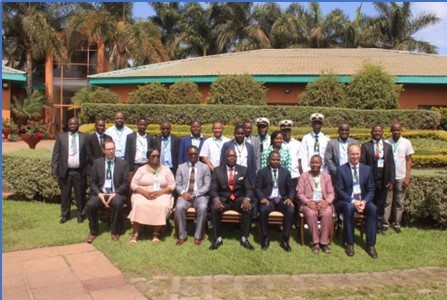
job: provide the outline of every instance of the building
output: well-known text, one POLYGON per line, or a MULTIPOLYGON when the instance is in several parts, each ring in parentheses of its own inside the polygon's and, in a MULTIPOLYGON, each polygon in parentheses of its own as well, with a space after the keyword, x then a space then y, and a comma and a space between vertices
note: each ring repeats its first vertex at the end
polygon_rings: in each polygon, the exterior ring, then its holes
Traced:
POLYGON ((148 65, 87 76, 90 85, 96 85, 105 87, 119 94, 121 103, 127 101, 129 93, 135 90, 139 85, 143 85, 149 82, 159 82, 167 85, 184 80, 191 80, 197 84, 202 95, 202 103, 206 102, 211 83, 220 75, 239 74, 250 74, 257 80, 264 83, 268 89, 267 96, 267 104, 295 105, 299 104, 298 96, 304 89, 306 84, 317 79, 323 71, 331 71, 339 75, 342 82, 348 82, 351 76, 359 70, 364 62, 382 65, 388 73, 395 76, 397 83, 403 84, 404 89, 399 99, 400 108, 411 109, 424 109, 433 106, 447 106, 447 56, 414 53, 402 51, 374 49, 266 49, 193 58, 148 65))
POLYGON ((2 61, 2 118, 11 118, 11 114, 10 109, 11 100, 14 95, 23 94, 24 85, 26 85, 26 72, 18 70, 5 66, 6 61, 2 61))

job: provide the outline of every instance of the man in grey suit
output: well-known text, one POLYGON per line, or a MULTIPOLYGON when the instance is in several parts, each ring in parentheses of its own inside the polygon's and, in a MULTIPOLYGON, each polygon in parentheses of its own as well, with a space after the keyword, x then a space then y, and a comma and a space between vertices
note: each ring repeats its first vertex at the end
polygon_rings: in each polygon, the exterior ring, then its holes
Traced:
POLYGON ((186 225, 186 213, 189 207, 194 207, 196 211, 196 227, 194 235, 194 241, 195 245, 200 245, 203 237, 202 235, 207 219, 208 193, 211 182, 211 172, 208 166, 198 160, 199 156, 199 149, 195 146, 190 146, 187 151, 188 161, 180 165, 179 166, 176 173, 176 190, 179 196, 176 203, 175 214, 176 222, 178 225, 178 239, 176 245, 180 246, 183 245, 187 238, 186 225))
POLYGON ((252 123, 250 121, 246 120, 247 121, 244 121, 242 125, 244 129, 245 137, 245 141, 249 143, 253 146, 255 159, 256 163, 256 172, 261 169, 261 149, 260 140, 256 137, 252 135, 252 131, 253 127, 252 123))
POLYGON ((332 178, 332 182, 335 182, 335 175, 338 167, 348 162, 348 158, 347 149, 349 144, 357 143, 357 140, 349 137, 350 131, 350 127, 348 122, 344 122, 339 125, 338 130, 339 137, 329 141, 325 152, 324 159, 325 160, 324 165, 328 166, 329 172, 332 178))
POLYGON ((84 215, 83 211, 85 203, 86 181, 86 149, 85 147, 87 135, 78 131, 79 127, 79 122, 77 118, 69 118, 68 125, 69 132, 58 134, 53 150, 51 163, 52 167, 52 175, 58 182, 61 192, 61 215, 60 224, 67 222, 70 218, 71 196, 72 188, 74 188, 77 210, 77 215, 78 223, 82 223, 84 219, 84 215))

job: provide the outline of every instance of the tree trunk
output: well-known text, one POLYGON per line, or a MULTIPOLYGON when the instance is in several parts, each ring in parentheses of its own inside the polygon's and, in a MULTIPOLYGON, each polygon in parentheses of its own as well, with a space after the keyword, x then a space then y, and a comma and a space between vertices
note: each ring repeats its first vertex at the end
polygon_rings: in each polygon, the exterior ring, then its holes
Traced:
POLYGON ((27 92, 30 93, 31 93, 33 84, 32 81, 33 81, 32 78, 33 74, 32 73, 32 57, 31 50, 28 50, 26 54, 26 64, 27 82, 27 92))

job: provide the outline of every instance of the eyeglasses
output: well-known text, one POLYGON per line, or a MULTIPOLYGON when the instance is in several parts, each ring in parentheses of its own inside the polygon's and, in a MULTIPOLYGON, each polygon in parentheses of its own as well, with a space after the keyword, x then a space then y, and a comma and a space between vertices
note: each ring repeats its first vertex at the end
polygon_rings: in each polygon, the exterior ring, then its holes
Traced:
POLYGON ((200 154, 196 153, 188 153, 189 156, 197 156, 200 154))
POLYGON ((161 128, 161 130, 170 130, 170 128, 161 128))
POLYGON ((150 157, 157 158, 161 157, 159 156, 161 155, 150 155, 150 157))
POLYGON ((103 150, 107 151, 113 151, 116 149, 114 148, 107 148, 103 150))

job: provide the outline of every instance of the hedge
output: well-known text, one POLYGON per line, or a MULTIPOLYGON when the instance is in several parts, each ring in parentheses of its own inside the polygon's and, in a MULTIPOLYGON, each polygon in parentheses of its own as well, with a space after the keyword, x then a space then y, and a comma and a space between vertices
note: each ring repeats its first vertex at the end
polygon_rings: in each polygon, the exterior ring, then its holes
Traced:
POLYGON ((440 122, 440 113, 427 110, 362 110, 341 108, 323 107, 277 106, 208 105, 168 105, 146 104, 121 104, 111 105, 85 103, 80 107, 83 116, 82 123, 93 123, 96 117, 102 117, 111 123, 115 111, 120 110, 126 112, 127 123, 135 124, 137 119, 142 115, 147 116, 150 123, 160 123, 166 119, 175 124, 188 124, 192 121, 197 120, 203 123, 211 123, 216 120, 220 120, 225 124, 234 125, 248 119, 253 120, 260 116, 267 116, 274 125, 283 119, 290 119, 294 121, 296 126, 310 126, 309 115, 315 112, 319 112, 325 115, 325 127, 336 127, 343 121, 348 121, 352 127, 369 128, 377 123, 382 124, 387 127, 395 120, 399 120, 406 129, 436 129, 440 122))
MULTIPOLYGON (((60 192, 56 181, 51 175, 51 169, 50 165, 51 157, 51 152, 47 150, 23 150, 4 154, 2 167, 3 171, 3 189, 14 193, 22 199, 29 200, 35 200, 60 203, 60 192)), ((442 228, 447 228, 447 171, 429 170, 424 171, 418 170, 413 170, 412 175, 412 179, 406 200, 404 219, 407 225, 427 225, 431 227, 442 228)))

